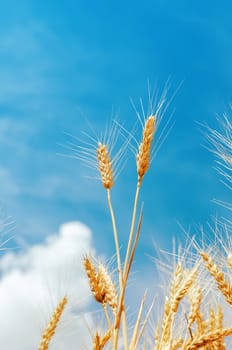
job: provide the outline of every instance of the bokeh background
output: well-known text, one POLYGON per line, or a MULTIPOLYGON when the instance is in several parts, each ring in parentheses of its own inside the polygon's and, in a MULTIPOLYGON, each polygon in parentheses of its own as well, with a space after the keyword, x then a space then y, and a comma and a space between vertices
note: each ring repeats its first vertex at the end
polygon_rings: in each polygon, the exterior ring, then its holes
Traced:
MULTIPOLYGON (((171 252, 173 238, 185 245, 186 234, 199 236, 201 226, 213 222, 215 216, 229 216, 228 212, 211 201, 215 198, 227 201, 230 195, 214 169, 214 156, 206 149, 203 124, 217 127, 217 117, 230 112, 232 80, 232 23, 231 18, 232 6, 230 1, 129 1, 40 1, 32 0, 10 1, 0 3, 0 184, 0 195, 3 221, 14 221, 11 225, 3 227, 1 240, 11 240, 2 246, 0 261, 0 342, 9 350, 29 350, 39 342, 40 333, 49 317, 49 299, 51 311, 62 293, 52 289, 45 299, 49 277, 41 281, 41 268, 55 276, 62 290, 68 288, 61 276, 71 270, 72 289, 75 284, 78 295, 85 295, 84 305, 89 306, 90 297, 81 273, 80 258, 85 251, 93 250, 109 259, 114 254, 114 249, 105 191, 99 182, 92 179, 95 175, 78 160, 73 158, 74 152, 65 148, 69 141, 79 142, 83 131, 94 137, 93 128, 99 136, 110 118, 115 118, 130 131, 138 119, 129 98, 138 106, 141 96, 147 108, 148 81, 160 94, 169 80, 168 99, 171 103, 163 120, 163 126, 172 114, 169 134, 153 161, 141 192, 140 203, 144 201, 144 217, 140 243, 135 260, 136 266, 131 285, 136 287, 137 294, 130 290, 131 302, 135 303, 146 286, 155 289, 155 268, 150 256, 156 256, 156 247, 171 252)), ((119 228, 122 251, 126 244, 136 180, 134 154, 129 151, 112 193, 119 228)), ((81 305, 80 301, 76 311, 70 310, 59 341, 54 340, 56 349, 77 348, 75 334, 68 326, 77 322, 80 329, 85 327, 76 316, 81 305)))

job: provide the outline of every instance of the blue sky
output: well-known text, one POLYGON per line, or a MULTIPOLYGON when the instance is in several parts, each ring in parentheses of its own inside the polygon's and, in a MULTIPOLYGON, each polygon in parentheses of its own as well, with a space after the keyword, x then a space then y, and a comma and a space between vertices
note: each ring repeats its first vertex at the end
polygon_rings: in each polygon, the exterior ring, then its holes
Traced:
MULTIPOLYGON (((67 133, 82 138, 82 130, 93 136, 90 126, 99 133, 103 130, 112 114, 129 130, 136 123, 137 118, 130 101, 130 96, 137 106, 141 96, 146 107, 147 95, 147 80, 161 91, 168 79, 170 83, 169 98, 177 91, 164 119, 164 123, 172 113, 173 127, 162 147, 153 161, 142 187, 140 201, 145 203, 143 223, 139 246, 136 256, 136 270, 143 273, 136 275, 136 293, 131 293, 131 300, 142 293, 142 288, 156 285, 151 277, 152 264, 150 257, 156 255, 154 246, 170 251, 173 237, 185 244, 186 239, 183 229, 198 235, 200 226, 212 221, 214 215, 228 217, 228 211, 212 203, 213 198, 229 201, 229 191, 220 182, 219 176, 213 168, 215 164, 213 155, 203 147, 204 140, 199 123, 205 123, 217 128, 216 116, 228 111, 232 98, 232 45, 231 40, 232 26, 231 17, 232 5, 230 1, 116 1, 42 1, 30 0, 0 2, 0 179, 0 199, 3 216, 11 216, 16 226, 13 231, 3 236, 2 240, 14 235, 8 246, 10 250, 2 251, 0 262, 0 286, 1 314, 7 322, 0 337, 1 341, 9 350, 13 350, 20 345, 22 350, 32 349, 39 340, 41 328, 32 325, 37 318, 32 315, 30 305, 39 306, 42 300, 47 309, 46 298, 39 300, 39 294, 44 295, 39 265, 58 276, 63 267, 69 269, 80 295, 86 296, 88 288, 81 275, 82 268, 79 261, 75 270, 66 262, 80 256, 84 250, 94 249, 99 255, 112 256, 114 249, 105 191, 99 182, 88 179, 91 173, 63 147, 71 140, 67 133), (16 318, 23 313, 30 328, 26 327, 16 318), (65 152, 69 157, 59 156, 65 152), (33 288, 41 292, 34 293, 33 288), (83 224, 90 228, 92 234, 83 224), (13 328, 15 337, 11 336, 13 328)), ((126 244, 136 180, 135 156, 128 151, 127 161, 111 192, 118 224, 122 249, 126 244)), ((69 345, 66 341, 63 348, 76 349, 77 339, 71 339, 69 345)), ((75 330, 82 326, 74 324, 75 330)))
MULTIPOLYGON (((161 88, 170 77, 170 98, 182 81, 183 82, 170 107, 167 117, 175 110, 172 119, 175 125, 154 161, 142 189, 141 198, 145 203, 144 222, 137 260, 143 262, 145 253, 153 254, 152 239, 161 247, 170 249, 172 237, 184 237, 177 222, 181 223, 186 230, 190 225, 193 229, 209 220, 217 212, 228 215, 211 203, 212 198, 228 199, 229 193, 220 183, 217 175, 213 169, 213 156, 201 146, 205 142, 196 122, 204 122, 216 126, 216 115, 226 111, 231 101, 232 74, 231 15, 232 6, 229 1, 220 2, 172 1, 118 2, 101 1, 89 3, 82 1, 32 1, 9 1, 0 3, 0 127, 1 157, 0 174, 2 207, 15 221, 15 240, 11 245, 21 247, 43 241, 46 236, 56 231, 61 224, 68 221, 78 220, 87 224, 93 230, 95 246, 101 254, 104 250, 111 256, 113 245, 104 191, 99 183, 85 178, 88 172, 78 160, 56 155, 63 152, 62 145, 70 140, 65 132, 80 137, 82 128, 89 133, 86 117, 98 131, 103 129, 113 110, 118 112, 119 118, 129 128, 135 123, 136 117, 129 99, 130 95, 137 104, 140 96, 147 98, 147 80, 161 88)), ((118 180, 112 194, 124 244, 136 178, 132 153, 118 180)))

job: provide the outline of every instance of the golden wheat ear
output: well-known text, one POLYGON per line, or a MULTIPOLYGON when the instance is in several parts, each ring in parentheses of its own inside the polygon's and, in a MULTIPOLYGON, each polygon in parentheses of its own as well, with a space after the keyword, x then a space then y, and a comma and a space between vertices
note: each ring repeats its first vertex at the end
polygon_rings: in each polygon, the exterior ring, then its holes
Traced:
POLYGON ((96 333, 93 340, 93 350, 102 350, 105 346, 109 340, 110 340, 112 331, 110 330, 109 330, 103 335, 105 336, 100 337, 100 336, 97 331, 96 333))
POLYGON ((102 290, 104 290, 105 294, 105 304, 108 304, 114 314, 116 313, 118 302, 117 292, 115 284, 114 284, 110 274, 109 273, 106 268, 102 263, 99 263, 98 266, 98 270, 99 282, 102 290))
POLYGON ((106 268, 102 263, 98 263, 97 268, 90 259, 91 258, 85 257, 83 262, 84 266, 89 282, 90 288, 96 301, 104 306, 109 305, 114 314, 116 313, 117 305, 117 292, 115 284, 114 284, 110 275, 106 268))
POLYGON ((51 340, 54 335, 58 324, 65 307, 68 301, 67 297, 65 296, 59 303, 48 324, 44 332, 43 333, 42 337, 38 350, 48 350, 49 345, 51 340))
POLYGON ((103 186, 107 189, 111 189, 112 188, 114 184, 114 180, 112 164, 107 146, 106 145, 99 142, 98 144, 97 151, 98 167, 101 177, 103 186))
POLYGON ((104 299, 105 295, 103 290, 100 288, 99 283, 98 272, 95 266, 89 257, 85 257, 83 261, 84 268, 86 272, 89 281, 89 285, 93 295, 96 301, 102 304, 104 303, 104 299))
POLYGON ((174 269, 169 292, 165 298, 163 319, 160 323, 160 327, 156 328, 155 339, 155 350, 174 349, 178 349, 185 340, 184 332, 183 331, 185 328, 185 323, 182 322, 178 316, 182 313, 182 310, 178 313, 181 302, 190 291, 195 284, 197 278, 198 266, 196 265, 190 270, 185 269, 179 261, 174 269), (176 327, 178 327, 178 333, 174 332, 176 327), (178 321, 179 323, 179 328, 178 325, 178 321))
POLYGON ((200 308, 202 301, 202 290, 200 287, 196 287, 196 285, 192 288, 188 294, 190 301, 191 306, 190 307, 190 311, 188 317, 188 328, 191 335, 191 327, 195 321, 199 318, 200 314, 200 308))
POLYGON ((152 143, 154 136, 156 128, 156 120, 155 116, 152 115, 147 118, 143 130, 143 135, 136 158, 137 168, 138 178, 138 182, 140 185, 142 181, 145 174, 148 170, 149 169, 151 152, 152 143))
POLYGON ((210 256, 205 252, 201 252, 201 255, 204 261, 206 267, 210 274, 215 280, 217 284, 218 290, 220 290, 223 295, 228 303, 232 306, 232 288, 230 284, 226 279, 224 273, 213 261, 212 257, 210 256))
MULTIPOLYGON (((232 328, 224 328, 226 329, 221 329, 213 331, 211 331, 205 334, 201 334, 190 340, 184 344, 183 345, 182 349, 185 350, 194 350, 202 348, 209 349, 215 349, 214 344, 219 340, 224 337, 229 336, 232 334, 232 328)), ((223 350, 225 348, 218 348, 223 350)))

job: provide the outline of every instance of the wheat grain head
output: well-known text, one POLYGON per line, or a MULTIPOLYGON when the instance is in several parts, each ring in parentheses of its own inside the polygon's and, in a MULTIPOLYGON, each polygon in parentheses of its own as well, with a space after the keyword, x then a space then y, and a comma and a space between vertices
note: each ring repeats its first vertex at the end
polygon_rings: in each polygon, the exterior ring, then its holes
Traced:
POLYGON ((59 303, 48 324, 45 330, 42 335, 42 337, 38 350, 48 350, 49 344, 51 340, 54 335, 61 316, 68 301, 67 297, 65 296, 59 303))

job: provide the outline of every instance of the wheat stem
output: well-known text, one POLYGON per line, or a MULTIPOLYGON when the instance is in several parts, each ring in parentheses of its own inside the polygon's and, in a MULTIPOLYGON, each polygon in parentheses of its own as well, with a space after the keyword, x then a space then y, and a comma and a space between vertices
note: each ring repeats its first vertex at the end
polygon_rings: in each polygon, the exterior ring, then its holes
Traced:
POLYGON ((130 271, 134 257, 135 251, 137 246, 138 240, 140 233, 142 221, 143 207, 142 207, 140 215, 139 220, 138 226, 134 242, 131 251, 132 249, 131 255, 130 255, 127 268, 125 272, 125 275, 123 279, 123 286, 122 291, 120 295, 118 305, 118 309, 115 321, 115 337, 114 350, 117 350, 118 338, 118 332, 120 325, 121 315, 124 311, 124 299, 127 282, 127 281, 130 271))
POLYGON ((123 277, 125 280, 125 276, 127 269, 127 267, 129 259, 132 243, 133 236, 134 234, 135 224, 137 212, 138 200, 140 188, 140 184, 138 183, 137 185, 134 202, 133 211, 132 217, 130 230, 128 242, 127 247, 126 255, 124 264, 123 277))
MULTIPOLYGON (((109 209, 111 217, 112 224, 114 237, 116 253, 117 257, 118 272, 120 289, 120 293, 122 293, 123 285, 123 280, 121 266, 121 262, 119 245, 118 238, 118 234, 115 217, 111 199, 110 189, 107 189, 107 196, 109 209)), ((126 317, 126 313, 123 305, 122 320, 123 334, 125 350, 129 349, 128 348, 127 324, 126 317)), ((119 329, 116 329, 115 340, 117 344, 117 341, 119 329)))
POLYGON ((146 315, 142 325, 140 329, 140 331, 137 338, 137 345, 142 336, 144 332, 146 326, 150 317, 154 304, 154 301, 153 301, 146 315))
POLYGON ((121 265, 120 250, 119 245, 117 228, 116 223, 114 212, 112 204, 111 197, 110 189, 107 189, 107 196, 109 209, 111 217, 112 224, 114 237, 117 260, 118 272, 119 278, 120 290, 121 292, 122 286, 122 276, 121 265))
POLYGON ((110 328, 111 330, 112 326, 111 322, 107 308, 107 306, 102 304, 103 309, 106 319, 109 330, 110 328))
POLYGON ((134 330, 130 344, 129 350, 133 350, 137 348, 136 347, 138 340, 139 327, 141 323, 141 319, 144 306, 146 295, 147 294, 145 294, 142 299, 141 302, 137 318, 136 322, 134 326, 134 330))

